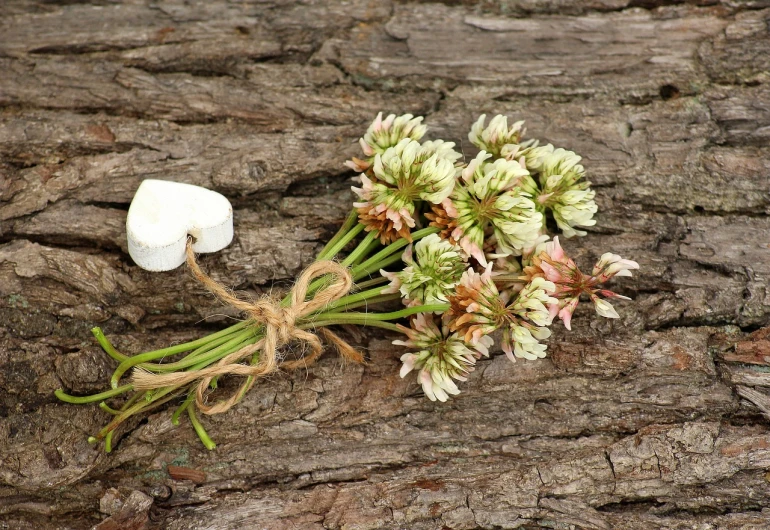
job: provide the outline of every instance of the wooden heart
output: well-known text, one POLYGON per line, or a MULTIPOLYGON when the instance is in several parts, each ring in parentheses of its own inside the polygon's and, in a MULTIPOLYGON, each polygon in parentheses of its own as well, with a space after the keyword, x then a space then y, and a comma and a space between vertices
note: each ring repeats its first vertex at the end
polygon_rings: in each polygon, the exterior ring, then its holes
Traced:
POLYGON ((126 224, 129 254, 138 266, 149 271, 166 271, 174 269, 185 262, 185 250, 188 234, 196 239, 192 249, 200 254, 219 251, 229 245, 233 237, 233 213, 229 201, 221 194, 198 186, 174 182, 149 179, 143 181, 136 192, 129 209, 126 224))

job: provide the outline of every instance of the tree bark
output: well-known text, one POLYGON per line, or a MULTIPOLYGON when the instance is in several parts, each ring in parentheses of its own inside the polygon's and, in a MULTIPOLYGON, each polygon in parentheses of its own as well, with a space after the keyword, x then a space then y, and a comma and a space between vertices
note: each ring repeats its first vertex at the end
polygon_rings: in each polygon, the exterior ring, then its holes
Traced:
POLYGON ((770 250, 770 3, 766 0, 523 0, 519 2, 280 1, 201 2, 8 0, 0 9, 0 529, 130 528, 295 529, 699 528, 744 529, 770 527, 770 400, 764 390, 770 386, 770 250), (145 177, 199 184, 225 194, 234 205, 236 238, 228 249, 200 260, 214 278, 252 296, 289 285, 341 223, 352 202, 345 160, 357 153, 356 140, 379 111, 425 115, 431 137, 455 141, 468 160, 476 153, 465 135, 480 112, 527 120, 528 135, 583 155, 600 206, 597 227, 564 245, 585 266, 608 250, 640 263, 639 273, 614 284, 634 301, 617 304, 620 320, 606 320, 581 307, 569 333, 556 324, 546 360, 511 364, 503 355, 481 361, 459 396, 444 404, 427 401, 413 379, 401 380, 393 334, 366 330, 355 340, 367 353, 367 365, 344 365, 331 354, 305 371, 283 374, 260 383, 229 413, 202 419, 219 447, 207 452, 188 425, 172 427, 168 407, 122 428, 110 455, 86 441, 109 417, 96 407, 61 404, 52 391, 87 393, 105 389, 114 365, 90 336, 90 327, 101 326, 121 351, 136 353, 219 330, 235 315, 207 294, 184 270, 153 274, 137 268, 127 255, 124 222, 133 193, 145 177))

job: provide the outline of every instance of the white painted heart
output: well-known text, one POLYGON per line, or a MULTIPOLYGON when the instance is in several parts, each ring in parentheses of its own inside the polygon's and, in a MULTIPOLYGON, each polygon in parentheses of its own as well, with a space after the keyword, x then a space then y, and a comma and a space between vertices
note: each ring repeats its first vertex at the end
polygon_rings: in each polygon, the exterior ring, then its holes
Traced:
POLYGON ((216 252, 229 245, 233 237, 233 212, 229 201, 219 193, 198 186, 174 182, 148 179, 143 181, 136 192, 129 209, 126 223, 129 254, 137 265, 149 271, 166 271, 174 269, 185 262, 185 248, 188 234, 195 238, 193 250, 200 253, 216 252))

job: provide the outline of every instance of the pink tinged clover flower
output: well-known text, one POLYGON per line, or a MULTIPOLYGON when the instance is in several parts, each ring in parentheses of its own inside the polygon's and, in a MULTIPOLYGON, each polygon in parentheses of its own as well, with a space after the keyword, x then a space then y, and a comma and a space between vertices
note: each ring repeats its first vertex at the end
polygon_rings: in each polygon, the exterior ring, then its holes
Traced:
POLYGON ((520 255, 523 249, 534 245, 538 240, 544 217, 536 208, 530 193, 538 190, 528 171, 517 162, 499 159, 492 163, 485 162, 491 155, 483 151, 462 171, 462 180, 442 206, 447 218, 442 225, 452 226, 451 239, 456 241, 466 254, 473 257, 485 267, 487 263, 483 250, 484 242, 490 236, 494 237, 497 254, 520 255))
POLYGON ((591 275, 583 274, 572 259, 565 254, 556 236, 552 241, 538 247, 524 269, 524 277, 528 279, 541 277, 555 284, 555 289, 552 294, 559 302, 548 307, 552 316, 558 315, 567 329, 571 330, 571 318, 579 302, 580 294, 587 294, 594 304, 597 314, 607 318, 620 318, 611 303, 599 297, 629 299, 598 286, 615 276, 631 276, 631 270, 640 268, 637 262, 623 259, 616 254, 608 253, 603 254, 593 268, 591 275))
POLYGON ((530 169, 539 173, 540 192, 536 195, 539 208, 552 210, 554 219, 566 238, 586 235, 586 231, 578 230, 578 226, 586 227, 596 225, 593 215, 597 212, 597 206, 594 200, 595 192, 589 189, 590 183, 584 180, 585 172, 583 166, 579 164, 581 157, 572 152, 560 148, 554 150, 551 145, 535 149, 536 153, 529 162, 530 169))
POLYGON ((392 344, 406 347, 416 351, 404 354, 401 358, 403 364, 400 373, 402 378, 414 370, 418 371, 417 378, 426 396, 432 401, 446 401, 450 395, 459 395, 460 391, 454 381, 465 381, 468 373, 474 370, 475 361, 482 356, 488 356, 488 349, 492 344, 492 338, 484 337, 474 346, 467 345, 457 333, 450 333, 446 325, 439 328, 433 316, 422 314, 418 314, 411 322, 411 328, 398 326, 409 337, 407 341, 395 340, 392 344))
POLYGON ((503 333, 502 348, 511 361, 520 358, 532 360, 545 356, 546 346, 538 342, 550 337, 549 325, 552 319, 548 306, 556 304, 557 300, 549 295, 555 288, 554 284, 541 277, 535 278, 520 291, 513 300, 509 299, 508 293, 499 293, 492 279, 491 265, 481 274, 470 269, 465 272, 456 290, 456 294, 450 298, 450 308, 446 314, 450 331, 455 331, 461 334, 466 342, 473 345, 498 329, 502 329, 503 333))
POLYGON ((345 165, 359 172, 364 172, 370 167, 374 160, 375 155, 384 153, 387 149, 396 145, 401 141, 408 138, 412 140, 419 141, 427 131, 427 127, 421 124, 423 117, 414 117, 410 114, 398 116, 392 114, 383 120, 381 111, 372 123, 363 137, 359 139, 359 143, 366 159, 362 160, 355 158, 345 163, 345 165))
POLYGON ((374 177, 370 178, 363 174, 359 177, 362 183, 362 188, 351 187, 361 200, 353 205, 358 209, 360 221, 366 226, 366 231, 377 231, 383 243, 394 241, 402 237, 411 240, 409 229, 415 227, 415 201, 421 200, 434 204, 440 203, 450 195, 455 185, 457 170, 454 163, 461 155, 452 149, 454 144, 440 141, 428 142, 422 145, 415 141, 407 138, 380 154, 375 155, 373 169, 374 177))
POLYGON ((428 304, 446 303, 467 266, 459 248, 442 239, 436 234, 430 234, 414 245, 414 258, 411 246, 405 251, 402 259, 407 265, 402 272, 391 273, 383 270, 381 274, 390 280, 390 284, 381 292, 386 293, 395 293, 400 292, 406 305, 410 306, 428 304))

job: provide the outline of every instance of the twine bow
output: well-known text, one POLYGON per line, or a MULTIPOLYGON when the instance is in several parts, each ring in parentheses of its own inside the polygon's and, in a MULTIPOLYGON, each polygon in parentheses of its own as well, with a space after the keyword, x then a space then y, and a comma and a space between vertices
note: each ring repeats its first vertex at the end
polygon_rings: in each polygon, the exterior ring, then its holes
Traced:
MULTIPOLYGON (((353 280, 348 269, 332 261, 322 261, 314 263, 301 274, 291 290, 290 304, 286 306, 270 298, 264 298, 253 303, 239 299, 201 270, 196 261, 191 244, 188 240, 187 251, 187 263, 195 278, 222 301, 250 315, 251 320, 264 326, 265 334, 263 338, 228 355, 212 366, 194 371, 182 371, 165 374, 155 374, 140 368, 133 369, 132 382, 135 390, 150 390, 165 387, 179 387, 198 380, 196 391, 196 405, 203 413, 211 415, 225 412, 237 403, 260 377, 264 377, 280 369, 291 370, 312 365, 321 355, 324 349, 320 339, 316 334, 299 328, 296 324, 297 320, 314 312, 347 294, 353 286, 353 280), (221 375, 235 375, 247 377, 238 390, 227 399, 208 406, 205 401, 205 393, 213 378, 221 375), (311 352, 296 361, 279 362, 277 348, 294 340, 304 342, 310 346, 311 352), (334 281, 316 292, 306 301, 309 285, 316 279, 326 275, 333 277, 334 281), (256 365, 247 365, 240 362, 260 350, 259 361, 256 365)), ((363 362, 363 356, 339 336, 324 327, 321 332, 327 340, 333 344, 344 358, 357 362, 363 362)))

